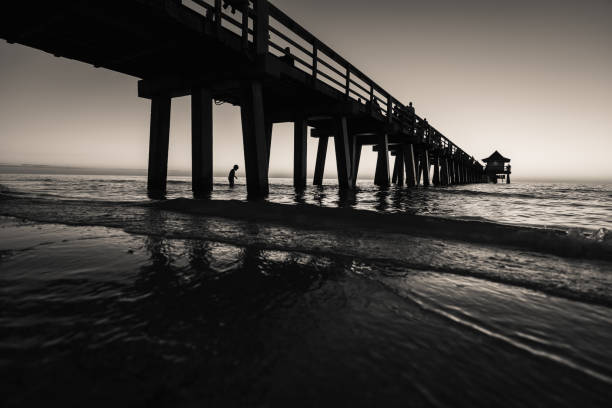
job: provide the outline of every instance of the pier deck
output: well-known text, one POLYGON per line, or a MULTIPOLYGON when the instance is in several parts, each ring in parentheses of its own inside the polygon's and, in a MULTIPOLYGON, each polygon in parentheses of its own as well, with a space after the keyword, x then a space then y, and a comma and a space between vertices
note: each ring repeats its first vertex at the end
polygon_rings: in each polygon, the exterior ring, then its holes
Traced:
POLYGON ((362 147, 371 145, 378 155, 375 183, 384 187, 392 182, 402 185, 448 185, 483 181, 483 168, 476 160, 415 112, 413 108, 404 104, 267 0, 223 2, 219 0, 59 0, 45 3, 11 2, 3 5, 0 15, 0 37, 11 43, 20 43, 58 56, 76 60, 139 78, 138 95, 151 100, 151 117, 148 188, 152 195, 164 195, 166 187, 171 98, 192 95, 193 190, 196 195, 212 190, 213 163, 212 105, 215 100, 241 106, 247 185, 249 195, 260 196, 268 193, 269 154, 274 123, 294 122, 294 182, 297 189, 306 185, 306 145, 308 126, 319 143, 314 183, 321 185, 329 137, 334 137, 339 186, 353 189, 357 177, 362 147), (389 153, 395 156, 394 171, 389 171, 389 153))

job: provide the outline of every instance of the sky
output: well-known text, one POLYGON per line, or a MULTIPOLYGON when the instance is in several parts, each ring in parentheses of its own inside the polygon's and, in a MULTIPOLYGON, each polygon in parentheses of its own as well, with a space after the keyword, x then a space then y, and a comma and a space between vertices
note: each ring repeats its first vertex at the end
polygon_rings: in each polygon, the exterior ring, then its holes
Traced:
MULTIPOLYGON (((514 179, 612 180, 612 23, 612 2, 608 0, 455 1, 369 0, 277 0, 273 2, 405 104, 412 100, 418 113, 476 159, 485 158, 495 150, 512 159, 514 179)), ((137 79, 1 41, 0 50, 0 163, 104 167, 142 169, 147 167, 150 101, 137 97, 137 79)), ((214 108, 214 166, 216 174, 225 175, 234 163, 244 168, 239 108, 225 105, 214 108)), ((188 98, 173 99, 169 169, 190 170, 190 104, 188 98)), ((293 124, 278 124, 274 128, 270 176, 290 176, 292 169, 293 124)), ((367 178, 374 173, 376 154, 365 147, 359 176, 367 178)), ((308 171, 313 173, 316 153, 316 139, 308 139, 308 171)), ((333 142, 329 145, 326 177, 335 177, 333 142)))

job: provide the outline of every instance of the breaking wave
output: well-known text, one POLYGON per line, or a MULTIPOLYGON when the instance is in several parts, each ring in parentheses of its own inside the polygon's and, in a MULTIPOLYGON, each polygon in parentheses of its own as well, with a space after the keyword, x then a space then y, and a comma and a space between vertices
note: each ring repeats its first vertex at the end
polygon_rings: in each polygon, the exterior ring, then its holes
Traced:
POLYGON ((122 228, 126 222, 137 222, 138 215, 125 216, 128 211, 136 212, 151 208, 206 217, 217 217, 243 221, 276 224, 299 228, 341 231, 345 229, 356 230, 368 233, 393 233, 428 237, 489 245, 507 246, 526 250, 552 254, 562 257, 593 259, 612 261, 612 232, 604 227, 594 231, 573 228, 568 230, 517 226, 501 224, 480 220, 466 220, 398 213, 378 213, 371 211, 346 208, 325 208, 307 204, 287 205, 264 202, 243 202, 231 200, 218 200, 206 201, 182 199, 154 202, 129 202, 70 200, 63 201, 24 197, 2 193, 0 197, 0 214, 38 221, 76 225, 105 225, 122 228))

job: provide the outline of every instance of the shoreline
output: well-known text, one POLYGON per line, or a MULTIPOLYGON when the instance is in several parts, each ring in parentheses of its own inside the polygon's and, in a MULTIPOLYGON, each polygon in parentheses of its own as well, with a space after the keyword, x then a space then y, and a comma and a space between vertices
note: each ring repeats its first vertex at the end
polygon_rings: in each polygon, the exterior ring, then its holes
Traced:
POLYGON ((582 237, 569 234, 564 230, 516 226, 500 224, 487 221, 476 221, 400 213, 379 213, 367 210, 321 207, 309 204, 291 205, 263 202, 243 202, 235 200, 195 200, 179 198, 143 205, 163 210, 252 222, 263 222, 307 229, 339 230, 344 229, 358 230, 362 232, 395 233, 434 238, 456 240, 473 243, 498 245, 538 251, 569 258, 588 258, 612 261, 612 247, 604 243, 582 237))

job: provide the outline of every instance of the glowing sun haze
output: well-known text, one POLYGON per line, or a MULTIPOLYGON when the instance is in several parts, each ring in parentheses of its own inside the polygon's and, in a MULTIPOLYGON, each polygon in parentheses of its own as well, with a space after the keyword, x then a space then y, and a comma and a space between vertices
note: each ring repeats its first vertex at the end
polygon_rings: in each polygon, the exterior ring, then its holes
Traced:
MULTIPOLYGON (((511 159, 516 178, 612 179, 612 23, 612 2, 605 0, 571 1, 562 0, 516 1, 444 0, 412 1, 277 0, 273 2, 403 102, 414 102, 417 112, 478 160, 486 157, 496 149, 511 159)), ((126 168, 147 168, 149 101, 137 98, 136 79, 4 42, 0 46, 0 162, 126 168)), ((233 164, 243 165, 240 118, 238 108, 226 105, 215 108, 215 171, 224 176, 233 164)), ((173 100, 169 168, 190 170, 190 117, 188 97, 173 100)), ((270 171, 273 177, 292 174, 292 124, 275 125, 270 171)), ((375 153, 365 147, 359 177, 372 176, 375 166, 375 153)), ((329 177, 336 177, 332 142, 325 171, 329 177)), ((313 172, 317 140, 309 139, 309 172, 313 172)))

